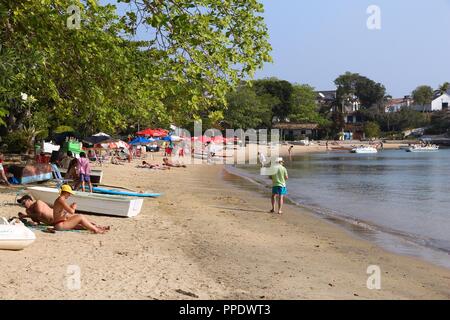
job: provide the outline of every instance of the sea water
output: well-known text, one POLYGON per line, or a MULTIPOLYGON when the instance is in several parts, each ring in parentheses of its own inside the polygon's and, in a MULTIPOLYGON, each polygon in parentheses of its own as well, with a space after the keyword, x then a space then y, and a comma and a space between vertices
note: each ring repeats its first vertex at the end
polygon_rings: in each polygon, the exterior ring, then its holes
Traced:
MULTIPOLYGON (((392 251, 421 257, 450 268, 450 149, 427 153, 409 153, 403 150, 382 151, 377 154, 325 153, 304 155, 285 161, 289 176, 288 187, 289 197, 293 202, 303 205, 332 220, 350 226, 365 237, 392 251)), ((254 166, 239 166, 239 171, 256 181, 267 183, 269 179, 258 175, 259 169, 254 166)))

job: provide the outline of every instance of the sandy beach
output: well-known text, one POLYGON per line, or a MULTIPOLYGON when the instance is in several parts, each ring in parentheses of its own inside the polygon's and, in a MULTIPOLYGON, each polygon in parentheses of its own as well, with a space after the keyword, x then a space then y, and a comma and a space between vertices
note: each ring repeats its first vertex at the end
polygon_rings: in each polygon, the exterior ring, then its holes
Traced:
MULTIPOLYGON (((320 218, 300 207, 287 205, 281 217, 268 213, 269 200, 266 194, 252 190, 248 182, 226 173, 222 165, 195 165, 163 171, 136 168, 138 160, 123 166, 107 165, 103 167, 105 184, 127 187, 134 190, 162 192, 163 196, 157 199, 146 199, 141 214, 132 219, 90 216, 93 221, 111 226, 111 231, 104 235, 96 235, 85 232, 59 232, 52 234, 36 231, 37 241, 23 251, 0 251, 0 299, 260 299, 450 299, 450 270, 433 265, 415 258, 392 254, 368 242, 357 238, 341 228, 320 218), (366 268, 371 265, 378 265, 381 270, 381 290, 368 290, 366 268), (80 266, 81 274, 81 289, 72 291, 67 286, 71 276, 67 268, 72 265, 80 266)), ((13 204, 17 192, 4 189, 0 196, 3 205, 2 216, 14 216, 22 209, 13 204)), ((324 147, 295 147, 294 152, 318 152, 324 147)), ((159 155, 153 162, 160 162, 159 155)))

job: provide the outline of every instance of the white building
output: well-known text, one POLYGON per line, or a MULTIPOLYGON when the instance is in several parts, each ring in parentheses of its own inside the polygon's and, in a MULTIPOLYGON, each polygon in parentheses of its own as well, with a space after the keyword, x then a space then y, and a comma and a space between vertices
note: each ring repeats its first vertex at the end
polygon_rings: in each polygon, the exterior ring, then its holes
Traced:
POLYGON ((417 111, 430 112, 440 111, 445 110, 449 110, 450 98, 450 90, 447 91, 447 92, 443 94, 439 93, 435 93, 434 97, 431 103, 423 106, 421 105, 415 105, 411 106, 412 109, 417 111))

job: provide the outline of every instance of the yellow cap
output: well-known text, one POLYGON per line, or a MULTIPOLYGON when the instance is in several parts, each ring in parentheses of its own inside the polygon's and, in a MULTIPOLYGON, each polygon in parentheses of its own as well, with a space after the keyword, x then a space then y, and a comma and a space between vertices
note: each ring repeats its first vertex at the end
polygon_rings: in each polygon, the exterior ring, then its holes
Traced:
POLYGON ((63 185, 60 190, 60 193, 65 192, 69 193, 73 195, 74 193, 71 187, 72 186, 67 185, 63 185))

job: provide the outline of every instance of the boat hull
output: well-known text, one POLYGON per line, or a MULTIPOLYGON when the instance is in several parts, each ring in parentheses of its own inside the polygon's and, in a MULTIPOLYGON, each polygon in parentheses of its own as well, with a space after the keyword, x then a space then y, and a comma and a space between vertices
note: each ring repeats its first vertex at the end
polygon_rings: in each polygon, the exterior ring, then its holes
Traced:
MULTIPOLYGON (((138 215, 142 208, 143 202, 143 198, 99 194, 83 192, 75 192, 68 200, 68 204, 77 203, 77 211, 102 215, 125 217, 133 217, 138 215)), ((52 206, 59 195, 59 190, 54 188, 42 187, 30 187, 25 190, 36 199, 43 201, 52 206)))
POLYGON ((21 250, 29 246, 35 241, 36 237, 34 233, 22 224, 9 224, 3 217, 0 223, 0 250, 21 250))
POLYGON ((361 148, 363 149, 354 149, 351 151, 352 153, 361 154, 375 154, 379 152, 375 149, 361 148))
POLYGON ((408 152, 415 153, 419 153, 434 152, 438 152, 439 150, 438 148, 434 149, 420 149, 414 148, 410 148, 405 150, 408 152))

